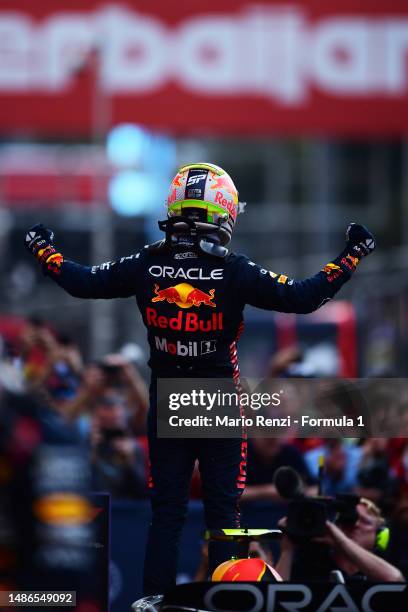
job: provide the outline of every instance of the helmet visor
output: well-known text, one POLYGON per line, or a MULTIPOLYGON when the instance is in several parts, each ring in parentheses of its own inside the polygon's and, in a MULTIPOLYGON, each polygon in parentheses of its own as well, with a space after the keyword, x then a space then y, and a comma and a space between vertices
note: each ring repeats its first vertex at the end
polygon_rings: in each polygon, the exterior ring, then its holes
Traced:
POLYGON ((189 209, 194 208, 204 210, 206 213, 206 222, 218 224, 228 219, 228 212, 223 207, 211 202, 195 200, 196 199, 185 199, 187 200, 176 202, 170 206, 169 205, 168 212, 169 216, 181 216, 183 213, 183 209, 189 209))

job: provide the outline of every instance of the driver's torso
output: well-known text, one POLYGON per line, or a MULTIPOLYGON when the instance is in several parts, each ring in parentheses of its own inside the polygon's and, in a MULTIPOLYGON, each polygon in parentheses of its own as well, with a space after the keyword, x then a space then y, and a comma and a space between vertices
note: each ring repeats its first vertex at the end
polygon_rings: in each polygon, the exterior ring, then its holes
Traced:
POLYGON ((223 370, 225 375, 231 375, 237 368, 236 342, 242 328, 242 313, 244 304, 234 290, 233 274, 235 255, 230 255, 225 258, 214 257, 199 253, 190 247, 177 247, 166 255, 153 254, 143 250, 141 254, 144 276, 140 289, 137 293, 137 300, 147 331, 151 354, 150 365, 156 371, 172 371, 179 372, 185 370, 204 372, 216 368, 223 370))

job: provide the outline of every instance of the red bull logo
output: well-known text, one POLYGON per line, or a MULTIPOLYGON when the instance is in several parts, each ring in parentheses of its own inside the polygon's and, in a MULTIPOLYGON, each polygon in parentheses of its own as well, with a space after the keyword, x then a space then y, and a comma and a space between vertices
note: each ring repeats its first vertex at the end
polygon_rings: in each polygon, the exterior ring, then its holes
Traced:
POLYGON ((57 525, 73 525, 87 522, 93 518, 92 508, 88 501, 82 496, 75 494, 60 492, 62 493, 52 493, 41 498, 34 505, 34 514, 39 520, 45 523, 57 525))
POLYGON ((324 272, 329 275, 332 271, 341 269, 340 266, 337 265, 333 263, 327 263, 322 270, 324 272))
POLYGON ((219 191, 217 191, 215 195, 214 202, 219 204, 230 213, 233 219, 235 220, 237 216, 237 205, 225 198, 223 192, 219 191))
POLYGON ((323 273, 324 271, 327 275, 327 278, 328 282, 332 282, 338 278, 343 274, 343 271, 341 267, 335 264, 330 262, 331 263, 326 264, 322 270, 323 273))
POLYGON ((238 204, 238 194, 236 189, 230 177, 228 176, 219 176, 213 173, 212 174, 213 184, 211 185, 211 189, 224 190, 232 196, 234 204, 238 204))
POLYGON ((153 327, 163 329, 169 329, 174 331, 193 332, 209 332, 223 330, 223 312, 212 312, 209 318, 205 320, 201 319, 196 312, 185 312, 181 309, 175 317, 169 317, 159 314, 156 308, 146 307, 145 319, 147 327, 153 327))
POLYGON ((359 258, 357 257, 355 257, 349 254, 349 255, 346 256, 347 260, 348 258, 352 264, 352 265, 357 266, 359 262, 359 258))
POLYGON ((194 306, 198 307, 202 305, 209 306, 215 309, 216 305, 213 301, 215 292, 215 289, 210 289, 208 294, 199 289, 187 283, 180 283, 176 286, 160 289, 159 285, 156 283, 154 287, 155 297, 152 298, 152 302, 161 302, 165 301, 171 304, 175 304, 181 308, 190 308, 194 306))
POLYGON ((172 182, 172 185, 175 187, 182 187, 183 173, 182 175, 179 171, 176 176, 174 178, 172 182))
POLYGON ((346 266, 349 270, 354 271, 359 262, 359 258, 349 254, 342 258, 341 263, 346 266))

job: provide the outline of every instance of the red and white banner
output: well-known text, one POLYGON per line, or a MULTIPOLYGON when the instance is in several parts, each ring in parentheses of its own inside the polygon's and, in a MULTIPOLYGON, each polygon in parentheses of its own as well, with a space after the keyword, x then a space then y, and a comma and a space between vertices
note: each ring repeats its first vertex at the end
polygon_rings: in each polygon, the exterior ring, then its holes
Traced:
POLYGON ((228 133, 232 134, 303 133, 367 136, 397 136, 408 132, 408 0, 312 0, 277 2, 257 0, 208 0, 202 3, 190 0, 125 0, 108 3, 100 0, 2 0, 0 7, 0 132, 28 131, 39 134, 80 135, 113 123, 130 121, 181 134, 228 133))

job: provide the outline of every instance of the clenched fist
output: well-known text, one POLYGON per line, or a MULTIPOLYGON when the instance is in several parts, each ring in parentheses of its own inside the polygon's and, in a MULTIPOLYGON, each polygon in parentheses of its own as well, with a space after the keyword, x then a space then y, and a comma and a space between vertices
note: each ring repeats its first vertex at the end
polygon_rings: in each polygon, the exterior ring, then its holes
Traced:
POLYGON ((352 223, 347 227, 346 236, 347 246, 350 250, 350 254, 351 254, 360 259, 370 254, 376 247, 375 239, 373 235, 365 226, 354 223, 352 223))
POLYGON ((37 258, 45 273, 48 271, 58 273, 63 261, 63 256, 57 252, 53 245, 54 233, 53 231, 47 228, 42 224, 37 224, 29 229, 25 236, 24 245, 29 252, 37 258))

